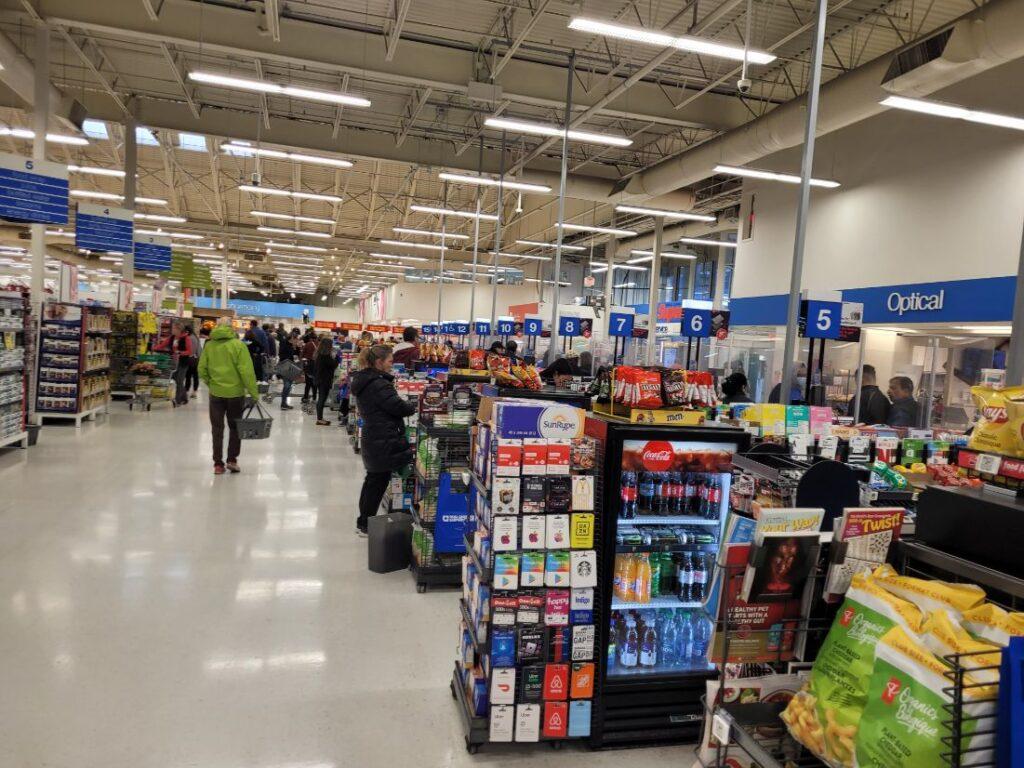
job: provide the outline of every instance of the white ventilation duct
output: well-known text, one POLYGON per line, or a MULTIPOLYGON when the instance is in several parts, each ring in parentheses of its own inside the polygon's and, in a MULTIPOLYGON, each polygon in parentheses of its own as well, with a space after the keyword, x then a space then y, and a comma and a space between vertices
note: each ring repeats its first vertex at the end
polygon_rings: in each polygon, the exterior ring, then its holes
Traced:
MULTIPOLYGON (((962 17, 950 27, 893 55, 883 56, 835 79, 822 87, 817 134, 827 134, 878 114, 886 110, 878 103, 889 93, 921 97, 990 69, 1024 56, 1024 0, 994 0, 962 17)), ((803 142, 805 126, 805 98, 781 105, 768 114, 633 177, 626 188, 626 195, 635 199, 656 197, 712 176, 714 167, 719 164, 741 166, 803 142)))

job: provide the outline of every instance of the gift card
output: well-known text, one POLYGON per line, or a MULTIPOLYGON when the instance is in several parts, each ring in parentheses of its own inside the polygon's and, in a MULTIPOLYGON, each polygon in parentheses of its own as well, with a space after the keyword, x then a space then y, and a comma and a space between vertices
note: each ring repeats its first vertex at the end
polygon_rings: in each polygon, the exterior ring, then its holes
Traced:
POLYGON ((570 522, 570 546, 574 549, 589 549, 593 547, 594 537, 595 515, 590 512, 575 512, 571 515, 570 522))
POLYGON ((490 699, 491 704, 514 704, 516 691, 515 683, 516 677, 516 670, 513 666, 508 668, 496 668, 492 670, 491 682, 490 699))
POLYGON ((549 587, 570 587, 570 553, 567 551, 549 551, 546 553, 545 566, 545 585, 549 587))
POLYGON ((516 718, 515 741, 520 742, 535 742, 539 741, 542 710, 542 704, 519 704, 516 708, 516 718))
POLYGON ((595 587, 597 582, 597 559, 595 550, 580 550, 571 552, 570 566, 571 570, 570 585, 575 588, 595 587))
POLYGON ((595 477, 588 475, 575 475, 571 477, 572 487, 572 511, 590 511, 594 509, 594 485, 595 477))
POLYGON ((569 703, 569 725, 567 735, 573 738, 582 738, 589 737, 591 732, 591 726, 592 704, 591 700, 577 700, 569 703))
POLYGON ((496 553, 494 560, 493 587, 497 590, 516 590, 518 586, 518 578, 520 558, 518 554, 502 553, 496 553))
POLYGON ((542 614, 545 604, 545 596, 541 593, 528 593, 519 595, 517 614, 517 624, 522 625, 538 625, 542 623, 542 614))
POLYGON ((513 739, 513 735, 515 720, 515 711, 516 707, 512 705, 498 705, 491 707, 490 718, 489 740, 492 742, 511 742, 513 739))
POLYGON ((518 515, 520 511, 520 479, 512 477, 495 477, 493 480, 491 494, 493 511, 494 515, 518 515))
POLYGON ((594 686, 594 662, 578 662, 571 665, 570 688, 570 698, 575 699, 587 699, 592 698, 594 686))
POLYGON ((518 604, 518 599, 514 596, 495 596, 490 600, 491 620, 492 625, 496 627, 502 627, 513 626, 516 622, 516 615, 518 604))
POLYGON ((545 554, 541 551, 536 552, 525 552, 521 554, 520 577, 520 587, 524 588, 544 586, 545 561, 545 554))
POLYGON ((522 514, 543 514, 545 510, 547 483, 545 477, 526 476, 522 478, 521 487, 521 508, 522 514))
POLYGON ((544 680, 544 665, 532 665, 522 668, 521 673, 519 692, 520 701, 525 702, 538 702, 542 701, 544 680))
POLYGON ((569 515, 563 514, 546 515, 546 549, 568 549, 570 545, 570 524, 569 515))
POLYGON ((522 475, 540 475, 542 476, 547 474, 547 461, 548 451, 547 440, 540 438, 528 438, 523 440, 523 452, 522 475))
POLYGON ((566 514, 571 511, 572 497, 572 479, 568 476, 549 476, 546 483, 547 489, 545 504, 545 511, 549 514, 566 514))
POLYGON ((547 439, 547 475, 569 475, 570 467, 571 442, 567 439, 555 438, 547 439))
POLYGON ((593 624, 594 592, 594 588, 575 588, 571 590, 570 605, 570 622, 573 624, 593 624))
POLYGON ((555 739, 566 738, 568 727, 568 707, 566 701, 547 701, 544 705, 544 718, 543 722, 542 733, 545 738, 555 739))
POLYGON ((527 515, 522 517, 521 544, 522 549, 545 549, 546 543, 545 539, 546 527, 545 515, 527 515))
POLYGON ((568 697, 569 679, 569 666, 566 664, 550 663, 545 665, 544 680, 544 697, 545 701, 563 701, 568 697))
POLYGON ((497 439, 495 443, 495 456, 493 464, 493 475, 498 476, 519 476, 521 471, 522 451, 522 441, 517 439, 497 439))
POLYGON ((517 549, 518 537, 518 524, 519 518, 506 515, 494 517, 492 521, 492 547, 495 552, 510 551, 517 549))
POLYGON ((568 663, 571 659, 572 636, 571 627, 565 626, 553 626, 548 628, 546 652, 546 661, 554 663, 568 663))
POLYGON ((571 439, 571 469, 575 472, 586 473, 593 472, 596 466, 597 444, 594 438, 587 436, 571 439))
POLYGON ((589 661, 593 660, 595 639, 595 627, 592 625, 577 625, 573 626, 572 654, 571 657, 573 661, 589 661))
POLYGON ((520 627, 518 631, 518 664, 523 665, 528 665, 543 662, 545 658, 544 642, 545 636, 543 629, 528 627, 520 627))
POLYGON ((570 601, 570 591, 566 589, 548 589, 545 600, 545 606, 544 623, 549 626, 558 626, 569 624, 570 601))
POLYGON ((516 646, 516 636, 514 630, 506 629, 499 629, 495 627, 491 631, 491 664, 493 668, 515 666, 516 646))

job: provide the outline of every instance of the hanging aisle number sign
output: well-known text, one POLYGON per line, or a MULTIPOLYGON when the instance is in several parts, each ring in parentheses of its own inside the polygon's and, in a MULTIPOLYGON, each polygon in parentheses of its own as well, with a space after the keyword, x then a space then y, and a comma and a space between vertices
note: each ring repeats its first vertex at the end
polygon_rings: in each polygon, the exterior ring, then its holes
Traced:
POLYGON ((440 328, 441 334, 450 334, 454 333, 453 327, 453 323, 446 321, 441 323, 440 328))
POLYGON ((67 166, 51 162, 32 159, 12 154, 0 153, 0 217, 12 220, 63 225, 69 222, 69 190, 67 166))
POLYGON ((711 335, 711 314, 710 310, 702 309, 697 309, 686 307, 683 312, 682 323, 682 336, 689 337, 704 338, 711 335))
POLYGON ((491 331, 490 321, 481 321, 479 320, 474 323, 475 334, 481 336, 489 336, 491 331))
POLYGON ((564 316, 559 318, 559 335, 566 337, 573 337, 582 335, 581 319, 577 317, 564 316))
POLYGON ((438 333, 438 329, 436 324, 424 324, 422 327, 423 334, 428 335, 434 335, 438 333))
POLYGON ((514 332, 514 320, 510 318, 508 319, 498 319, 497 324, 497 331, 499 335, 512 335, 514 332))
POLYGON ((469 332, 469 323, 466 321, 456 321, 452 323, 453 329, 453 333, 460 335, 467 335, 469 332))
POLYGON ((134 245, 134 211, 127 209, 84 203, 79 203, 77 207, 75 226, 75 240, 77 248, 98 252, 132 252, 134 245))
POLYGON ((540 317, 524 317, 523 332, 525 336, 533 336, 538 337, 542 335, 543 321, 540 317))
POLYGON ((802 315, 803 336, 807 338, 839 339, 841 330, 842 308, 841 302, 836 302, 813 300, 807 300, 801 303, 802 315))
POLYGON ((612 310, 609 315, 609 335, 615 337, 631 337, 633 332, 634 320, 634 313, 618 312, 612 310))

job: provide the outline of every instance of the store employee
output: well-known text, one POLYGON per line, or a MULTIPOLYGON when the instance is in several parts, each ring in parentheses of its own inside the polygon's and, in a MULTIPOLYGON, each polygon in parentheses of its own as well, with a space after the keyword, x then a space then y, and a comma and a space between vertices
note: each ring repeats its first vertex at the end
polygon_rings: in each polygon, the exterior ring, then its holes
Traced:
POLYGON ((919 405, 913 396, 913 383, 911 379, 905 376, 897 376, 890 379, 888 391, 888 395, 892 402, 889 413, 888 424, 891 426, 912 427, 918 426, 919 420, 919 405))

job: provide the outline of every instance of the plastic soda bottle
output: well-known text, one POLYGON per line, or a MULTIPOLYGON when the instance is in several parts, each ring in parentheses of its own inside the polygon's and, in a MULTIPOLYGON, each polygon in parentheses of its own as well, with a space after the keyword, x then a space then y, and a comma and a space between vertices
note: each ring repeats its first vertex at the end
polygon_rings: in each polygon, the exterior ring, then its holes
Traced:
POLYGON ((627 555, 626 562, 624 571, 622 599, 627 602, 636 602, 638 599, 635 591, 638 567, 638 558, 634 555, 627 555))
POLYGON ((660 643, 660 663, 662 668, 668 670, 678 666, 678 628, 674 617, 670 611, 666 610, 663 615, 659 637, 660 643))
POLYGON ((707 656, 708 648, 711 636, 711 626, 706 617, 701 614, 694 615, 694 626, 691 659, 693 668, 703 668, 707 666, 707 656))
POLYGON ((620 517, 624 519, 631 519, 636 517, 637 513, 637 473, 628 471, 621 474, 620 495, 622 504, 620 517))
POLYGON ((635 595, 634 600, 637 602, 646 603, 650 601, 651 578, 651 569, 648 555, 645 553, 639 556, 638 560, 634 591, 635 595))
POLYGON ((628 556, 617 553, 615 560, 615 567, 613 579, 613 592, 614 596, 624 600, 625 596, 625 574, 628 556))
POLYGON ((649 556, 651 573, 650 584, 650 598, 656 598, 660 596, 660 588, 662 564, 662 560, 661 553, 653 553, 649 556))
POLYGON ((643 615, 644 625, 644 629, 639 654, 639 665, 644 668, 652 670, 657 666, 659 645, 655 619, 653 612, 648 612, 643 615))
POLYGON ((620 663, 623 668, 632 669, 636 667, 638 663, 638 654, 639 638, 635 620, 631 615, 626 620, 626 628, 623 634, 620 649, 620 663))
POLYGON ((694 630, 691 613, 688 611, 678 611, 677 623, 678 625, 678 634, 677 655, 680 665, 689 668, 693 652, 694 636, 694 630))

